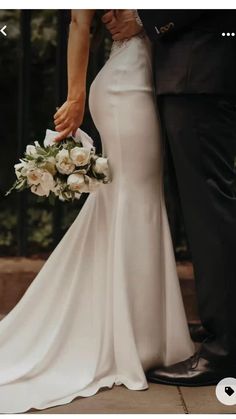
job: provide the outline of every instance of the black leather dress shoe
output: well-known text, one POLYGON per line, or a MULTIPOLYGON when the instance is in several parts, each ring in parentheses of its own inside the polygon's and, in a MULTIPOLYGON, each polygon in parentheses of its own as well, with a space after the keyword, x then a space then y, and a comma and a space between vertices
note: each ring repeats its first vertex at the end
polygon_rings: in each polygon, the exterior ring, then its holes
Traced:
POLYGON ((226 377, 232 377, 232 370, 231 372, 217 368, 216 366, 206 359, 200 356, 198 352, 196 354, 184 361, 167 367, 158 368, 149 370, 146 375, 148 381, 161 384, 173 385, 182 386, 190 386, 188 387, 200 386, 215 385, 222 379, 226 377))
POLYGON ((207 337, 208 339, 209 335, 205 328, 201 325, 203 324, 195 323, 197 324, 191 323, 193 324, 189 324, 189 328, 191 339, 195 342, 203 342, 207 337))

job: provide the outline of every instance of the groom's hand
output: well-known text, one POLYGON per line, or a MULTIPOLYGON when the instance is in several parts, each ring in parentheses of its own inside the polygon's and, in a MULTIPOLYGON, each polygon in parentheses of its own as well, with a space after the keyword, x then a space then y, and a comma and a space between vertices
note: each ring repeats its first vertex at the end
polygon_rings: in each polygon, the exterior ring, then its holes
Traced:
POLYGON ((137 23, 134 11, 132 10, 121 9, 116 11, 112 10, 108 12, 103 15, 102 20, 111 34, 114 41, 129 39, 142 31, 142 27, 137 23))

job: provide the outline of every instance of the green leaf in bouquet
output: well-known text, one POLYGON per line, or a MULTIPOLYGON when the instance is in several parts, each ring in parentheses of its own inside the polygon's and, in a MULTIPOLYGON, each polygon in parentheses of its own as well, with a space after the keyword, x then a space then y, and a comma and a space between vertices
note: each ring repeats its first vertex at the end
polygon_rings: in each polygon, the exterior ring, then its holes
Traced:
POLYGON ((46 159, 42 156, 38 156, 35 160, 36 164, 39 164, 44 162, 45 160, 46 159))
POLYGON ((18 180, 16 180, 12 186, 5 194, 5 196, 8 196, 16 187, 18 183, 18 180))
POLYGON ((43 156, 44 156, 48 153, 47 152, 44 148, 40 147, 36 147, 37 154, 43 156))
POLYGON ((25 154, 25 159, 23 160, 27 161, 31 161, 35 160, 35 157, 33 155, 27 154, 25 152, 24 156, 25 154))
POLYGON ((65 148, 69 151, 73 149, 75 147, 82 147, 82 143, 80 142, 76 142, 73 138, 69 138, 65 140, 64 148, 65 148))
POLYGON ((25 179, 21 181, 18 181, 17 186, 16 184, 15 189, 19 190, 22 189, 27 186, 27 180, 25 179))
POLYGON ((39 166, 42 168, 46 170, 54 176, 57 172, 55 165, 56 164, 50 163, 52 162, 45 160, 47 161, 45 161, 39 166))
POLYGON ((56 157, 57 153, 58 155, 59 147, 56 145, 54 145, 47 148, 49 149, 48 152, 48 156, 55 157, 56 157))
POLYGON ((27 188, 28 186, 27 181, 26 179, 20 180, 17 179, 12 186, 6 193, 5 196, 7 196, 14 190, 18 191, 18 192, 23 190, 27 188))

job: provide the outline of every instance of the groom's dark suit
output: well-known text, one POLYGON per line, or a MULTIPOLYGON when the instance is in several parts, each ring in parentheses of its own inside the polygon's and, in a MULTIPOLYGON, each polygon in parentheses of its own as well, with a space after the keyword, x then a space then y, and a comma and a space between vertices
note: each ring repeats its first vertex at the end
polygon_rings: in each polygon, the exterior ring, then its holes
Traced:
POLYGON ((215 10, 211 11, 193 10, 138 10, 139 14, 149 37, 153 41, 155 66, 154 71, 157 97, 164 131, 171 150, 176 172, 188 238, 192 254, 195 274, 200 316, 203 324, 213 337, 203 344, 203 356, 225 371, 236 373, 236 204, 234 160, 236 155, 236 10, 215 10), (227 33, 235 33, 235 36, 227 36, 227 33))

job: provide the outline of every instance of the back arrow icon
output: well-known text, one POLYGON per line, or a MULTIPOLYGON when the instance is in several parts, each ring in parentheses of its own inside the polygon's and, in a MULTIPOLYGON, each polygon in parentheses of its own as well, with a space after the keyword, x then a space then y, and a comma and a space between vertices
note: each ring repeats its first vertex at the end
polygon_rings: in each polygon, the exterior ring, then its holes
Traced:
POLYGON ((7 32, 6 34, 5 29, 7 28, 6 24, 1 30, 0 28, 0 32, 5 36, 7 36, 7 32))

